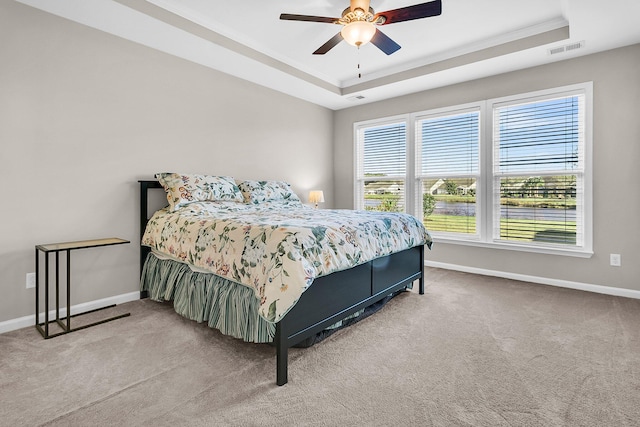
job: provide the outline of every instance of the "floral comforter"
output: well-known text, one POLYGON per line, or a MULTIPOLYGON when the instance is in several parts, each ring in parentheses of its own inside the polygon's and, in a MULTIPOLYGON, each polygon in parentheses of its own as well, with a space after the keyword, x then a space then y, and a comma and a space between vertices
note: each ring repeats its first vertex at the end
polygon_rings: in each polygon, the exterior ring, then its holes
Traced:
POLYGON ((149 221, 142 242, 157 252, 228 279, 253 288, 260 301, 259 314, 270 322, 278 322, 297 301, 306 288, 319 276, 346 269, 395 252, 424 244, 431 245, 431 238, 422 224, 415 217, 405 214, 366 211, 314 209, 300 204, 267 203, 256 205, 233 202, 194 202, 170 213, 166 208, 157 211, 149 221))

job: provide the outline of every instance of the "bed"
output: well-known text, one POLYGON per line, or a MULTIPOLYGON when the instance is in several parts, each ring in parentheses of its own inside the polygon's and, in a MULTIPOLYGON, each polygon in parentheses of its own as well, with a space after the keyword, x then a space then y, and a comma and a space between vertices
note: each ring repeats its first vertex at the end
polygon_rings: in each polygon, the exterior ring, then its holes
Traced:
POLYGON ((222 332, 253 342, 272 342, 276 349, 276 383, 283 386, 288 380, 288 349, 360 313, 365 309, 418 282, 419 294, 424 294, 424 250, 431 245, 431 238, 420 222, 410 215, 391 213, 383 214, 366 211, 318 210, 305 206, 286 183, 275 181, 244 181, 236 183, 233 178, 168 173, 155 175, 159 180, 140 180, 141 270, 141 297, 148 295, 155 300, 174 300, 174 307, 179 314, 197 321, 205 321, 222 332), (149 192, 152 188, 165 190, 169 205, 149 216, 149 192))

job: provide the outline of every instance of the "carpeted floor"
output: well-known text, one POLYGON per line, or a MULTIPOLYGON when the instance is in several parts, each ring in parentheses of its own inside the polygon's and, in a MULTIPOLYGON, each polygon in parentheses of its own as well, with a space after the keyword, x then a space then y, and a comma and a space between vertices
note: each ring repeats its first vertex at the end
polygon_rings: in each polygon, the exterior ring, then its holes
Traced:
POLYGON ((44 341, 33 327, 0 335, 0 426, 225 426, 402 426, 640 426, 640 301, 437 269, 427 269, 427 292, 423 297, 412 291, 398 296, 377 314, 309 349, 290 349, 289 383, 281 388, 275 385, 275 350, 270 346, 244 343, 178 316, 169 305, 146 300, 132 302, 110 309, 110 314, 131 311, 130 317, 44 341))

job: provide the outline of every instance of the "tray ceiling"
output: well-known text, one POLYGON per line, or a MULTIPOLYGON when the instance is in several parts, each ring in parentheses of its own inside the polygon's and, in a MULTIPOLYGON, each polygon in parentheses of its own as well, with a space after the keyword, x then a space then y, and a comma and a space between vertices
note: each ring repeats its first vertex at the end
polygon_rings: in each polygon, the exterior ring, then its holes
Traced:
MULTIPOLYGON (((202 0, 17 0, 23 3, 89 26, 332 109, 339 109, 451 84, 593 53, 640 42, 640 29, 637 19, 640 14, 640 2, 579 0, 442 0, 442 12, 440 16, 386 25, 380 28, 402 47, 389 57, 371 44, 356 48, 343 42, 324 55, 311 55, 315 50, 340 31, 339 25, 310 22, 283 21, 279 19, 280 13, 338 17, 349 2, 336 0, 280 1, 248 0, 233 2, 202 0)), ((420 0, 371 0, 371 6, 378 12, 420 3, 420 0)))

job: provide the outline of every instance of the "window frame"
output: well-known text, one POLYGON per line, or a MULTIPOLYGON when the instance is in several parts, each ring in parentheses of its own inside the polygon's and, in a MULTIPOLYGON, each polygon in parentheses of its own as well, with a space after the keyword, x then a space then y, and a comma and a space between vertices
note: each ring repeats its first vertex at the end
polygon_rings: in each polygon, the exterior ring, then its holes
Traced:
POLYGON ((431 232, 436 242, 488 248, 589 258, 593 255, 593 195, 592 174, 593 82, 585 82, 576 84, 450 106, 354 123, 354 206, 358 209, 364 208, 359 187, 361 180, 358 175, 358 165, 360 161, 359 131, 369 127, 383 126, 387 124, 404 122, 406 127, 406 144, 405 211, 421 219, 422 211, 421 168, 418 164, 419 158, 418 124, 420 120, 431 117, 451 115, 479 108, 479 144, 478 161, 479 177, 476 188, 476 210, 477 236, 466 235, 462 233, 431 232), (509 104, 531 102, 574 95, 584 95, 584 135, 583 196, 582 229, 584 236, 581 246, 565 246, 549 244, 535 244, 493 239, 494 216, 493 212, 494 194, 494 144, 493 136, 494 128, 494 107, 509 104))
MULTIPOLYGON (((415 205, 417 208, 411 213, 419 216, 422 211, 422 202, 421 180, 428 177, 435 177, 435 174, 431 176, 429 173, 423 176, 419 163, 421 159, 421 141, 419 137, 421 134, 419 129, 421 121, 440 117, 444 117, 473 112, 478 112, 478 159, 476 179, 477 184, 482 178, 483 151, 482 153, 482 138, 484 126, 483 120, 484 106, 484 102, 476 102, 466 104, 449 107, 440 108, 411 114, 411 120, 413 120, 415 140, 413 144, 414 148, 415 180, 415 205)), ((470 234, 448 232, 430 231, 434 237, 466 241, 481 241, 482 238, 481 227, 484 217, 484 196, 483 198, 484 189, 476 184, 476 233, 470 234)), ((447 177, 453 177, 457 174, 448 174, 447 177)), ((464 176, 468 176, 472 174, 464 174, 464 176)))
POLYGON ((494 213, 491 206, 487 208, 493 219, 485 221, 487 228, 484 240, 493 247, 497 247, 541 253, 570 255, 581 257, 589 257, 593 255, 592 245, 593 241, 592 216, 593 199, 592 194, 592 127, 593 87, 592 81, 578 84, 514 95, 490 99, 486 101, 486 114, 488 138, 489 143, 484 147, 491 152, 485 152, 489 161, 485 185, 492 199, 495 195, 493 186, 495 181, 494 168, 494 153, 496 142, 493 138, 495 126, 497 125, 494 121, 494 109, 502 106, 515 104, 530 103, 564 97, 579 95, 584 95, 584 147, 583 145, 584 155, 582 175, 583 191, 582 217, 583 225, 583 241, 581 246, 568 246, 533 244, 502 240, 494 240, 493 229, 494 213))
POLYGON ((408 196, 414 191, 409 177, 414 174, 414 170, 410 170, 410 160, 413 155, 409 141, 411 137, 411 130, 408 115, 400 115, 380 119, 376 119, 354 123, 354 157, 355 161, 354 168, 354 205, 356 209, 365 209, 364 198, 360 199, 359 195, 364 195, 364 182, 369 181, 393 181, 398 180, 398 177, 378 177, 366 178, 364 175, 360 177, 360 165, 364 161, 358 156, 364 143, 360 138, 360 133, 369 128, 405 123, 405 175, 402 179, 404 180, 404 190, 403 194, 404 204, 404 208, 403 212, 412 213, 415 209, 413 198, 408 196))

